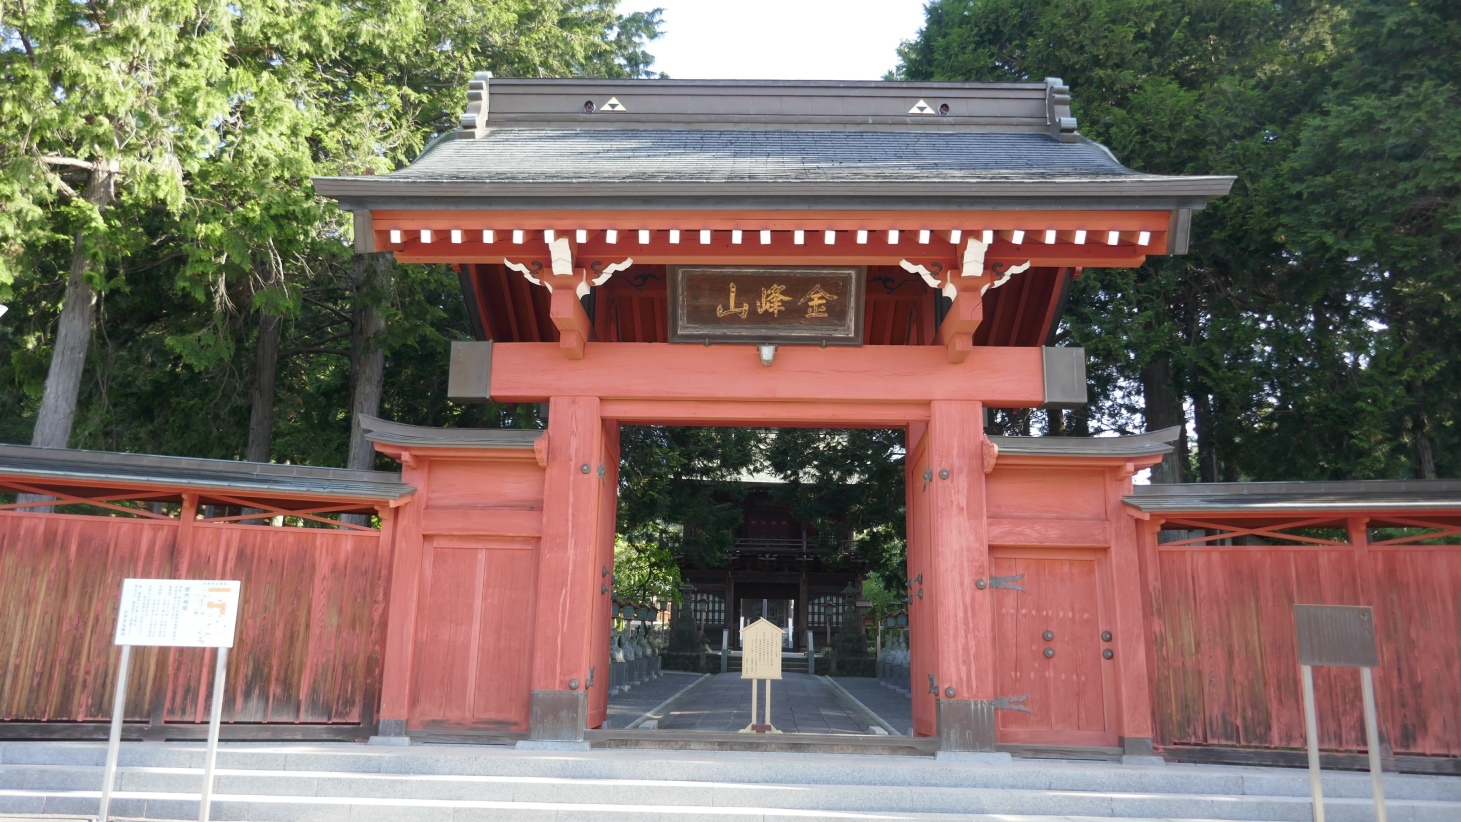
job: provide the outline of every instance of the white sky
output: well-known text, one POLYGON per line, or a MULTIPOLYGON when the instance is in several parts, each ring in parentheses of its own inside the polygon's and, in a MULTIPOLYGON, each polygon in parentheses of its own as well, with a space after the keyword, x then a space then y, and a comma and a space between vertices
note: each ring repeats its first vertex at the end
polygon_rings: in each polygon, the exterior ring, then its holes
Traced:
POLYGON ((897 65, 896 49, 901 41, 912 39, 924 23, 923 0, 620 0, 619 13, 663 8, 664 36, 648 45, 648 51, 657 58, 652 68, 677 79, 877 80, 897 65))

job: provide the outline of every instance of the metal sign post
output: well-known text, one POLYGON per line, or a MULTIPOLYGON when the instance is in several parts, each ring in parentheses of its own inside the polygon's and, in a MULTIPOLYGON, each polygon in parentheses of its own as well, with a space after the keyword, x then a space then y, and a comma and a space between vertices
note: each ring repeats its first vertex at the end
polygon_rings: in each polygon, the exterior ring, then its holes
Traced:
POLYGON ((117 689, 114 704, 98 821, 107 822, 119 754, 131 646, 196 647, 218 649, 199 814, 199 822, 209 822, 214 764, 216 760, 228 650, 234 642, 240 587, 239 581, 125 579, 123 583, 115 640, 121 648, 117 689))
POLYGON ((1320 769, 1317 724, 1312 668, 1316 666, 1360 667, 1361 671, 1362 697, 1367 739, 1369 765, 1372 779, 1377 822, 1387 822, 1383 790, 1377 712, 1371 669, 1378 664, 1372 607, 1364 606, 1332 606, 1295 604, 1294 612, 1302 685, 1314 822, 1325 822, 1320 769))

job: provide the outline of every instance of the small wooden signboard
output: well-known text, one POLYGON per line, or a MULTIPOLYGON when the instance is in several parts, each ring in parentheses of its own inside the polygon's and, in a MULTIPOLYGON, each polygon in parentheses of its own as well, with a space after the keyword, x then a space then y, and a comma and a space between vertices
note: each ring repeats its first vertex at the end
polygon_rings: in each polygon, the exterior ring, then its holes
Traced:
POLYGON ((780 733, 771 723, 771 680, 782 679, 782 660, 781 653, 784 631, 763 617, 744 629, 742 633, 742 678, 752 680, 751 723, 740 732, 769 733, 780 733), (757 705, 757 680, 766 680, 764 722, 756 723, 757 705))

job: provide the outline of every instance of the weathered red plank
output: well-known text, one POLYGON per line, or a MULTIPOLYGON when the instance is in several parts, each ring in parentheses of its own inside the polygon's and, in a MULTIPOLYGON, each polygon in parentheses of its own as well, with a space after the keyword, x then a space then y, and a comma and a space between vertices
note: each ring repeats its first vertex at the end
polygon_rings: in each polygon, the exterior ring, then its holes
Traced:
MULTIPOLYGON (((365 686, 379 677, 368 661, 380 639, 380 614, 372 612, 373 592, 383 587, 384 555, 376 533, 234 525, 196 525, 186 546, 178 544, 179 522, 100 516, 0 512, 0 598, 23 605, 0 612, 0 720, 96 721, 109 719, 118 653, 111 641, 122 579, 128 577, 239 578, 244 586, 239 635, 231 658, 225 720, 272 722, 359 722, 374 691, 365 686), (319 710, 320 699, 302 699, 306 693, 331 694, 339 707, 319 710), (342 677, 333 659, 347 661, 348 676, 342 677), (349 704, 337 703, 343 691, 349 704)), ((136 721, 200 722, 206 719, 206 686, 212 682, 211 653, 195 649, 137 649, 130 671, 126 718, 136 721)))

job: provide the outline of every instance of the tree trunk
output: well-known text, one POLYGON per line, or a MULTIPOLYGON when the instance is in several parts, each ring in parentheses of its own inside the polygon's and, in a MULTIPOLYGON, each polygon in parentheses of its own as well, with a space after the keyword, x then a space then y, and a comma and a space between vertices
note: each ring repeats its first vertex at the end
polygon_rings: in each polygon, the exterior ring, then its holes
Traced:
POLYGON ((1051 408, 1047 410, 1047 434, 1050 436, 1066 436, 1066 431, 1065 416, 1063 411, 1059 409, 1051 408))
MULTIPOLYGON (((1175 381, 1170 358, 1160 354, 1144 367, 1141 374, 1144 398, 1145 423, 1147 431, 1153 431, 1174 426, 1185 427, 1185 415, 1182 408, 1180 396, 1174 391, 1175 381)), ((1186 473, 1183 469, 1186 458, 1185 435, 1179 438, 1178 448, 1164 457, 1162 462, 1153 467, 1152 483, 1176 483, 1186 481, 1186 473)))
MULTIPOLYGON (((31 441, 32 446, 64 448, 68 445, 78 405, 80 386, 95 317, 96 293, 88 280, 92 266, 86 233, 83 229, 74 235, 72 256, 48 374, 31 441)), ((82 198, 102 212, 115 200, 115 187, 118 168, 114 162, 96 159, 82 198)), ((43 502, 53 498, 44 495, 17 494, 17 503, 43 502)), ((53 512, 51 505, 24 509, 38 513, 53 512)))
POLYGON ((1215 430, 1216 424, 1211 397, 1198 390, 1193 399, 1194 425, 1197 437, 1198 480, 1202 482, 1216 482, 1220 479, 1217 460, 1215 430))
MULTIPOLYGON (((67 284, 46 383, 31 442, 35 446, 65 448, 68 444, 78 404, 79 391, 94 321, 97 295, 88 279, 92 266, 85 231, 78 231, 74 237, 67 284)), ((83 197, 101 212, 115 200, 116 164, 97 160, 89 178, 83 197)))
POLYGON ((352 383, 351 434, 347 465, 349 469, 368 470, 374 466, 375 451, 370 442, 364 437, 359 418, 361 414, 373 416, 378 414, 383 390, 384 354, 378 335, 384 330, 385 322, 381 307, 386 297, 390 260, 387 254, 358 255, 355 261, 355 318, 351 347, 352 383))
POLYGON ((283 318, 261 311, 259 315, 259 328, 256 346, 256 359, 253 388, 251 394, 251 410, 245 459, 254 462, 270 462, 272 429, 275 417, 275 399, 277 371, 283 318))
POLYGON ((1411 426, 1416 459, 1417 475, 1419 479, 1432 480, 1437 479, 1434 454, 1430 438, 1427 435, 1427 420, 1423 414, 1412 415, 1411 426))

